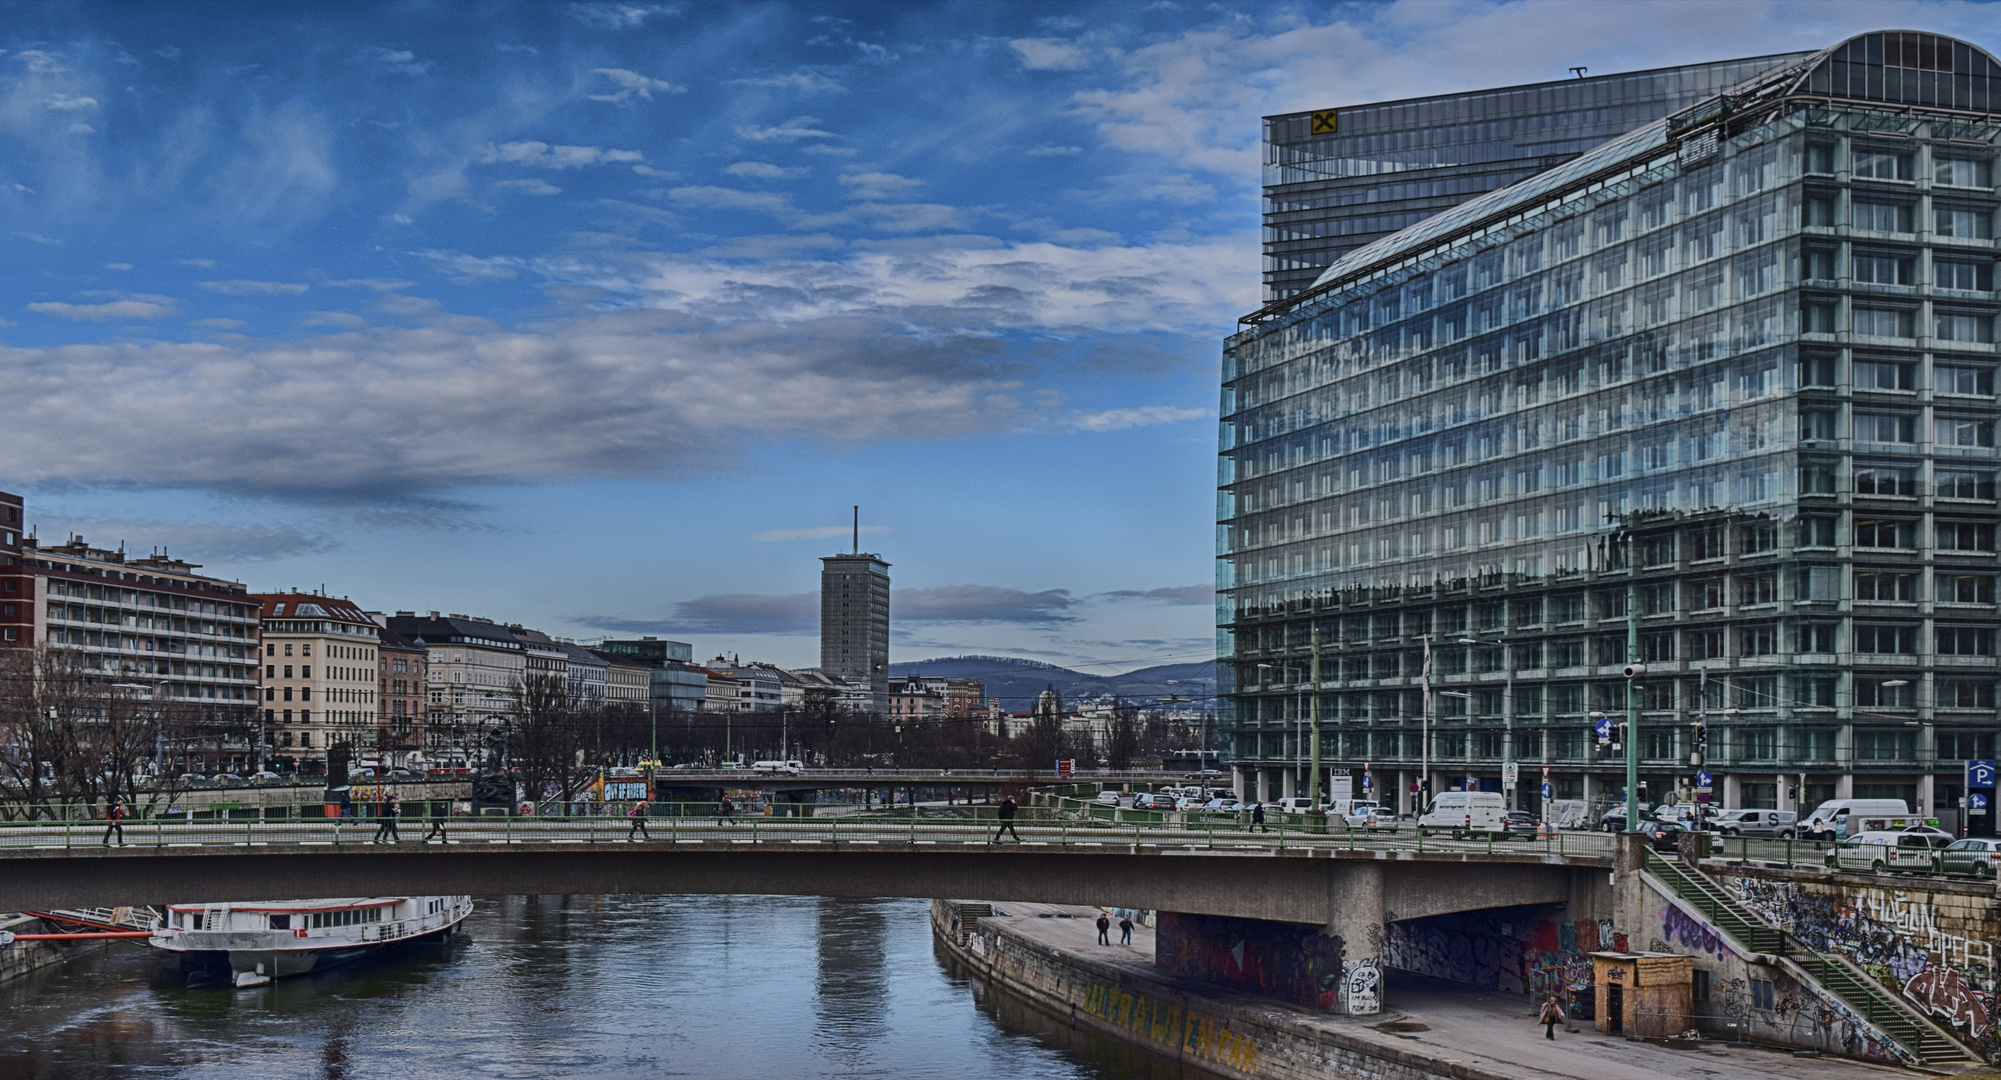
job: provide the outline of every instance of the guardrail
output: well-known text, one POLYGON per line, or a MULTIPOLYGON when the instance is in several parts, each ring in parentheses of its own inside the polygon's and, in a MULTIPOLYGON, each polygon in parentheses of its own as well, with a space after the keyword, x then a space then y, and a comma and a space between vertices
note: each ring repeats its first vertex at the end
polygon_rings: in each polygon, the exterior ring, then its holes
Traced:
MULTIPOLYGON (((448 844, 613 843, 756 845, 805 843, 852 845, 1015 843, 1066 848, 1148 846, 1181 848, 1294 850, 1317 849, 1611 858, 1612 837, 1587 833, 1558 834, 1544 839, 1488 836, 1453 839, 1403 831, 1390 832, 1281 826, 1257 832, 1227 824, 1159 824, 1061 820, 1015 821, 1011 829, 991 818, 953 820, 920 816, 859 815, 804 818, 647 817, 643 836, 626 819, 610 817, 550 818, 397 818, 397 841, 419 846, 436 825, 448 844)), ((349 846, 371 844, 383 821, 373 819, 328 819, 287 822, 175 822, 157 819, 125 823, 115 844, 161 848, 220 847, 235 848, 349 846)), ((0 828, 0 849, 95 848, 108 843, 106 822, 25 823, 0 828)))

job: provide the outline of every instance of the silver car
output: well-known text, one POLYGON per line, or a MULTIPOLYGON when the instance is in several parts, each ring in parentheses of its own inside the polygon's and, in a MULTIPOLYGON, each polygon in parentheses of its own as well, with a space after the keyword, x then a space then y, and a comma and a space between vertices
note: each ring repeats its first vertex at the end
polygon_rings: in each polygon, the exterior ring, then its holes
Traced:
POLYGON ((1789 839, 1795 837, 1797 817, 1794 812, 1763 809, 1739 809, 1726 811, 1705 821, 1706 825, 1722 836, 1771 837, 1789 839))

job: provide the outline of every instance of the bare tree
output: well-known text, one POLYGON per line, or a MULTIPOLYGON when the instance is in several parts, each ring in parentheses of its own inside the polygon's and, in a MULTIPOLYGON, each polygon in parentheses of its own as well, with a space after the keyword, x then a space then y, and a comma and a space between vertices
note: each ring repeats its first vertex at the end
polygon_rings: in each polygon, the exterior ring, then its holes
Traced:
POLYGON ((1120 770, 1131 768, 1138 753, 1142 731, 1142 724, 1136 706, 1120 703, 1115 708, 1108 730, 1105 751, 1109 767, 1120 770))

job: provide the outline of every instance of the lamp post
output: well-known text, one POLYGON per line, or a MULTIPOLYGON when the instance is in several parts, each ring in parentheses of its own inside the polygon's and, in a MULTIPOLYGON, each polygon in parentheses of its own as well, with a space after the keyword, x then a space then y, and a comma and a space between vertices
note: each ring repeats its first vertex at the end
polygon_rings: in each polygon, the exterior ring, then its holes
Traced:
MULTIPOLYGON (((1504 778, 1509 775, 1508 764, 1514 761, 1513 729, 1514 725, 1513 708, 1514 668, 1512 661, 1512 643, 1505 641, 1492 641, 1463 637, 1458 640, 1463 644, 1483 645, 1497 645, 1504 649, 1503 657, 1505 676, 1503 709, 1504 737, 1502 757, 1504 778)), ((1515 809, 1513 780, 1507 780, 1506 804, 1509 810, 1515 809)))
POLYGON ((1309 791, 1308 795, 1309 805, 1317 809, 1321 804, 1321 702, 1320 687, 1321 677, 1320 660, 1321 630, 1316 626, 1312 634, 1311 689, 1310 768, 1309 791))

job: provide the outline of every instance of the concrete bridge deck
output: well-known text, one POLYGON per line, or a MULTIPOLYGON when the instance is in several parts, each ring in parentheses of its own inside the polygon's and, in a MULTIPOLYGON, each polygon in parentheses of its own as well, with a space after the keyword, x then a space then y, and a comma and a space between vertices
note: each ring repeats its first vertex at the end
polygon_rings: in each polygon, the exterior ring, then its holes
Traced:
POLYGON ((1390 921, 1493 906, 1565 902, 1612 867, 1610 837, 1574 833, 1542 841, 1459 841, 1403 835, 1292 835, 1215 830, 1022 824, 1019 842, 992 843, 992 823, 765 819, 728 824, 680 819, 651 821, 651 839, 627 843, 625 821, 608 819, 448 819, 449 843, 418 841, 429 822, 408 820, 401 844, 373 844, 374 822, 187 825, 128 827, 125 846, 99 846, 102 829, 85 823, 0 829, 0 911, 115 904, 381 894, 730 893, 941 898, 958 896, 1073 904, 1113 904, 1326 925, 1345 904, 1348 878, 1365 879, 1369 906, 1390 921))

